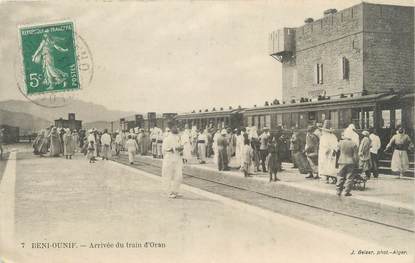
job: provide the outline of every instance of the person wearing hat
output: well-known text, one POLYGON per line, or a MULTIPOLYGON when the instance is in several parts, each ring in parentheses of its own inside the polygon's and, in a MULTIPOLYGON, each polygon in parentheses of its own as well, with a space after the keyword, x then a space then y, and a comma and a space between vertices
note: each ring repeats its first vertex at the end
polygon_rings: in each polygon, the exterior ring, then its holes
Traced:
POLYGON ((183 162, 186 164, 192 157, 191 153, 192 149, 191 138, 190 129, 189 131, 188 126, 186 123, 184 130, 181 135, 180 138, 181 143, 183 147, 183 162))
POLYGON ((230 152, 231 153, 231 157, 230 158, 232 158, 234 156, 236 156, 236 148, 238 132, 238 129, 234 129, 230 134, 231 134, 230 144, 232 145, 232 148, 230 152))
POLYGON ((330 128, 330 120, 325 120, 321 129, 321 135, 319 145, 318 164, 319 164, 318 168, 318 172, 319 176, 326 176, 327 183, 329 183, 329 178, 335 178, 337 173, 336 164, 336 153, 338 150, 338 141, 336 136, 334 133, 334 129, 330 128))
POLYGON ((208 132, 206 127, 206 129, 198 135, 197 145, 198 147, 198 151, 199 163, 201 164, 205 164, 206 162, 206 147, 208 138, 207 137, 208 132))
POLYGON ((371 141, 369 138, 369 132, 365 130, 365 131, 362 132, 363 137, 360 143, 358 152, 359 158, 359 167, 365 175, 366 180, 370 179, 371 169, 371 160, 370 155, 371 141))
POLYGON ((181 196, 179 193, 181 183, 183 179, 182 168, 183 164, 182 157, 183 147, 180 142, 180 138, 176 124, 173 122, 169 122, 170 132, 163 142, 162 149, 164 158, 162 164, 162 177, 166 182, 168 186, 169 196, 171 198, 176 198, 181 196))
POLYGON ((235 132, 236 137, 235 156, 236 161, 238 168, 242 167, 243 163, 244 163, 242 159, 243 157, 242 158, 243 149, 245 144, 245 140, 244 135, 242 129, 244 129, 243 127, 241 130, 237 130, 236 134, 235 132))
POLYGON ((163 132, 161 128, 155 127, 157 136, 156 138, 157 140, 157 158, 162 159, 163 157, 163 153, 162 149, 163 141, 166 133, 167 136, 169 130, 164 133, 163 132))
POLYGON ((197 127, 198 126, 193 126, 191 132, 191 140, 192 150, 192 154, 197 157, 198 155, 197 141, 199 133, 197 127))
POLYGON ((268 152, 269 153, 267 158, 268 160, 267 165, 268 163, 269 181, 269 182, 276 181, 280 181, 277 177, 278 170, 280 166, 280 162, 278 154, 278 144, 277 140, 275 136, 272 137, 272 139, 270 135, 269 139, 268 152))
POLYGON ((227 136, 227 132, 226 129, 222 129, 222 130, 220 134, 222 135, 217 138, 217 155, 216 155, 219 172, 220 171, 224 170, 225 171, 229 170, 229 165, 228 167, 229 160, 227 154, 228 141, 226 137, 227 136))
POLYGON ((129 163, 132 164, 134 163, 134 158, 138 148, 137 142, 134 140, 131 134, 130 134, 127 136, 128 140, 126 142, 125 146, 127 150, 128 153, 129 163))
POLYGON ((300 152, 301 147, 299 138, 298 133, 293 126, 292 130, 292 134, 290 138, 289 150, 291 155, 291 160, 293 164, 293 167, 291 168, 298 168, 299 165, 297 164, 299 160, 297 160, 298 153, 300 152))
POLYGON ((122 141, 123 141, 121 132, 118 129, 116 132, 117 134, 115 138, 115 152, 116 156, 119 156, 120 152, 122 148, 122 141))
POLYGON ((371 146, 370 150, 371 162, 371 171, 373 174, 374 178, 378 178, 378 152, 381 147, 381 142, 380 138, 377 134, 374 128, 370 128, 369 130, 370 136, 369 134, 369 138, 371 141, 371 146))
POLYGON ((317 135, 316 136, 314 132, 316 128, 315 126, 309 126, 307 130, 306 139, 306 143, 304 151, 306 155, 309 164, 311 168, 309 172, 309 176, 305 177, 308 179, 312 178, 317 179, 319 179, 318 172, 318 163, 319 143, 319 139, 317 135))
POLYGON ((263 172, 267 172, 266 167, 266 159, 268 155, 268 146, 270 135, 268 127, 264 127, 263 130, 262 134, 259 137, 260 146, 259 149, 261 163, 263 172))
POLYGON ((62 145, 61 146, 60 136, 58 132, 56 127, 53 127, 49 136, 50 140, 50 156, 53 157, 57 157, 60 155, 61 151, 62 145))
POLYGON ((351 196, 351 192, 353 184, 354 171, 356 168, 358 161, 358 148, 354 141, 353 143, 352 138, 347 136, 347 133, 343 132, 342 139, 339 143, 339 151, 340 153, 338 162, 339 166, 338 179, 336 187, 337 187, 337 195, 340 197, 344 188, 346 192, 344 196, 351 196))
POLYGON ((72 132, 73 144, 74 153, 77 152, 79 143, 79 139, 80 139, 78 132, 75 128, 72 132))
POLYGON ((65 128, 65 132, 63 135, 63 141, 64 155, 66 159, 72 159, 72 155, 74 154, 74 146, 73 137, 69 128, 67 128, 66 130, 65 128))
POLYGON ((147 153, 148 152, 150 143, 148 134, 147 133, 144 129, 140 129, 142 144, 141 151, 141 155, 145 156, 147 153))
POLYGON ((59 128, 58 131, 60 143, 60 154, 63 154, 64 153, 64 149, 63 144, 64 146, 63 137, 66 132, 67 131, 63 128, 59 128))
POLYGON ((234 147, 232 141, 232 129, 230 128, 226 128, 227 133, 226 138, 227 142, 228 140, 227 154, 229 162, 230 162, 231 159, 233 155, 234 151, 234 147))
POLYGON ((399 178, 403 177, 405 172, 409 169, 409 161, 407 151, 409 150, 413 150, 414 146, 411 139, 405 132, 404 127, 399 127, 396 134, 393 135, 385 149, 385 152, 393 148, 393 153, 391 163, 391 170, 394 172, 399 172, 399 178))
POLYGON ((151 146, 151 153, 154 159, 155 158, 157 157, 157 150, 156 133, 154 128, 150 128, 150 134, 149 134, 151 146))
POLYGON ((213 138, 214 130, 213 128, 209 128, 208 130, 207 137, 207 158, 210 158, 213 154, 213 138))
POLYGON ((218 165, 218 146, 217 142, 219 137, 220 139, 221 135, 221 130, 219 129, 217 129, 215 133, 214 133, 212 146, 213 154, 213 161, 215 165, 218 165))
POLYGON ((102 153, 102 160, 109 160, 111 153, 111 137, 108 133, 107 129, 104 129, 104 131, 101 137, 102 153))
POLYGON ((354 124, 352 123, 353 124, 349 124, 349 125, 344 131, 344 133, 346 137, 351 139, 353 143, 355 143, 357 147, 359 147, 360 141, 360 139, 354 124))

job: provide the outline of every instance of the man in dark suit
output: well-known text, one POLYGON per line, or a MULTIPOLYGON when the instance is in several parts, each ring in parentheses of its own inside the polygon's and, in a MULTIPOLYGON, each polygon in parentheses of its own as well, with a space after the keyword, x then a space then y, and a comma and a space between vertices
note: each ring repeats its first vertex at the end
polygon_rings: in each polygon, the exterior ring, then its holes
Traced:
POLYGON ((351 196, 352 194, 350 193, 353 185, 353 173, 357 165, 358 161, 358 148, 356 144, 350 138, 346 137, 342 133, 342 139, 339 144, 339 148, 340 154, 338 162, 339 166, 339 170, 338 175, 339 179, 337 185, 337 195, 340 196, 344 188, 345 190, 345 196, 351 196))

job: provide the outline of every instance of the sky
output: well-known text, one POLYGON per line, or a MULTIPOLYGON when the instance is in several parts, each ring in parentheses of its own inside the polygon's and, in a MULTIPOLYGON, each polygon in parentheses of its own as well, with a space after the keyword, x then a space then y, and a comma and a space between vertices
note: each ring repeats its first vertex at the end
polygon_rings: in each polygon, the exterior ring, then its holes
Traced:
MULTIPOLYGON (((89 1, 83 2, 71 1, 5 2, 0 0, 0 101, 11 99, 26 100, 17 88, 15 64, 19 58, 18 26, 65 20, 74 20, 77 33, 85 40, 91 50, 94 63, 94 74, 92 83, 77 93, 78 99, 103 105, 110 109, 144 112, 152 111, 161 112, 185 112, 202 109, 208 109, 233 106, 251 107, 281 97, 281 64, 268 55, 268 35, 271 31, 284 27, 297 27, 303 25, 306 17, 321 18, 324 10, 331 8, 340 10, 362 2, 357 0, 331 0, 219 1, 89 1)), ((393 0, 387 1, 374 0, 366 2, 405 5, 414 5, 412 0, 393 0)))

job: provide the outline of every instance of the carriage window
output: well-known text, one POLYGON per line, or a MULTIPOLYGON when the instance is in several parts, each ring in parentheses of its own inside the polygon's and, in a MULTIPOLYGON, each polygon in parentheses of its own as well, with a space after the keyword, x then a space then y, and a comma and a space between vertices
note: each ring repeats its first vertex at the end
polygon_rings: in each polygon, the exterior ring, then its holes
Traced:
POLYGON ((271 128, 271 115, 266 115, 265 118, 265 126, 269 128, 271 128))
POLYGON ((248 127, 252 126, 252 118, 253 120, 252 116, 248 116, 247 119, 247 125, 248 127))
POLYGON ((298 115, 300 114, 296 113, 292 113, 291 120, 291 127, 293 127, 298 128, 299 126, 299 117, 298 115))
POLYGON ((303 129, 306 128, 307 128, 308 123, 306 115, 306 113, 299 113, 299 128, 303 129))
POLYGON ((370 108, 366 108, 359 112, 359 125, 360 125, 362 129, 368 129, 371 127, 373 127, 374 121, 373 116, 373 112, 370 108))
POLYGON ((361 121, 362 119, 361 110, 360 108, 358 109, 352 109, 352 122, 354 125, 356 129, 361 129, 361 121))
POLYGON ((283 124, 282 118, 282 114, 276 114, 277 126, 281 127, 283 126, 282 122, 283 124))
POLYGON ((254 126, 258 127, 259 125, 259 116, 254 116, 252 126, 254 126))
POLYGON ((400 109, 396 109, 395 112, 395 127, 397 127, 401 125, 402 125, 402 110, 400 109))
POLYGON ((263 128, 265 124, 265 116, 260 116, 260 122, 258 126, 259 129, 263 129, 263 128))
POLYGON ((337 129, 339 126, 339 119, 338 112, 336 111, 330 111, 330 120, 332 127, 332 128, 337 129))
POLYGON ((374 111, 369 111, 368 114, 368 128, 373 127, 374 127, 374 111))
POLYGON ((283 127, 286 128, 291 128, 291 114, 289 113, 284 113, 283 116, 283 127))
POLYGON ((382 128, 390 128, 390 120, 391 122, 390 115, 390 110, 382 110, 382 118, 381 122, 382 128))

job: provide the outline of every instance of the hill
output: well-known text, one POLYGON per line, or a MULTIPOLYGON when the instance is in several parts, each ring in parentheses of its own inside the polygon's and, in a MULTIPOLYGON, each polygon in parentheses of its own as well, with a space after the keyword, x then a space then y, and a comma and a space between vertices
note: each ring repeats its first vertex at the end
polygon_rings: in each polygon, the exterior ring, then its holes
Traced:
POLYGON ((53 123, 49 121, 42 118, 36 117, 30 114, 19 112, 14 112, 0 109, 0 125, 7 125, 19 127, 19 131, 21 135, 30 134, 46 127, 50 126, 53 123))
POLYGON ((41 118, 51 122, 61 117, 65 119, 68 117, 68 113, 76 113, 76 119, 82 120, 85 123, 101 121, 113 121, 126 116, 134 115, 134 112, 113 110, 110 110, 103 106, 89 102, 85 102, 81 100, 75 99, 68 105, 57 108, 52 108, 42 107, 28 101, 14 100, 10 100, 0 101, 0 110, 2 110, 19 113, 24 113, 32 115, 35 117, 41 118))

